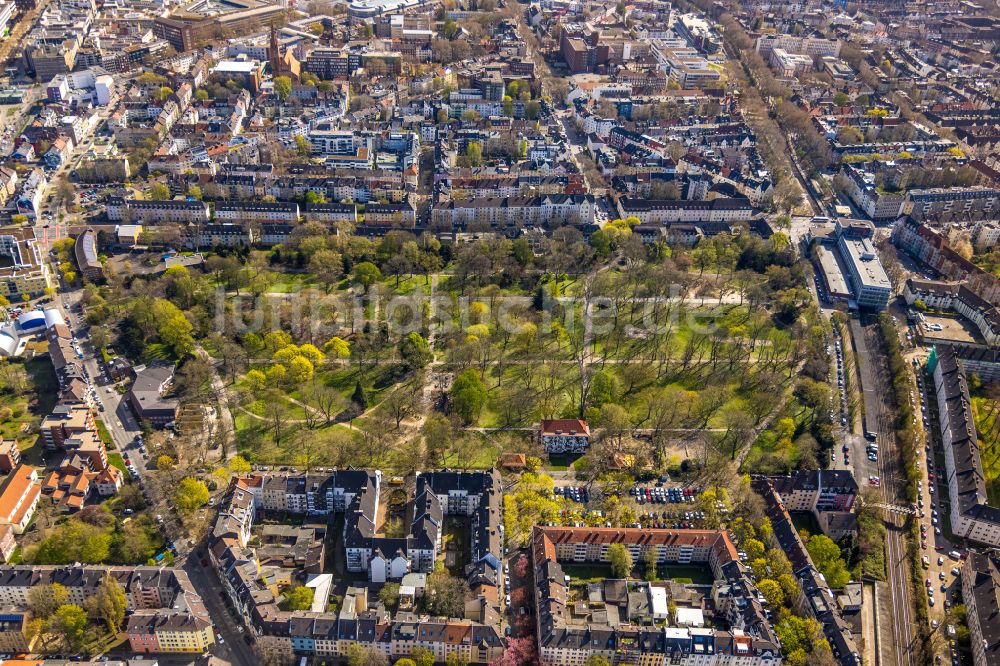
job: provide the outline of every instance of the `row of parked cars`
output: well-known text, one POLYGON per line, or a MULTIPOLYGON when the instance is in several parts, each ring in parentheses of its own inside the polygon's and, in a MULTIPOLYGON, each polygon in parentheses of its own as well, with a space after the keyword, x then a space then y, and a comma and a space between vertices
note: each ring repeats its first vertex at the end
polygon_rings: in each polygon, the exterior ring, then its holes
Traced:
POLYGON ((661 515, 654 511, 639 516, 639 520, 642 527, 648 528, 667 529, 695 529, 705 517, 705 513, 700 511, 680 512, 663 511, 661 515))
POLYGON ((556 495, 577 502, 586 503, 590 501, 590 494, 588 489, 583 486, 557 486, 552 490, 556 495))
POLYGON ((635 497, 636 501, 640 504, 644 504, 648 503, 655 504, 694 502, 698 493, 692 488, 678 488, 648 487, 636 486, 630 490, 630 494, 635 497))
MULTIPOLYGON (((846 426, 848 410, 847 401, 847 397, 845 389, 844 368, 844 359, 842 343, 838 335, 835 342, 835 354, 838 378, 838 387, 841 399, 840 411, 841 413, 840 420, 841 426, 846 426)), ((831 420, 835 420, 835 413, 831 411, 831 420)))

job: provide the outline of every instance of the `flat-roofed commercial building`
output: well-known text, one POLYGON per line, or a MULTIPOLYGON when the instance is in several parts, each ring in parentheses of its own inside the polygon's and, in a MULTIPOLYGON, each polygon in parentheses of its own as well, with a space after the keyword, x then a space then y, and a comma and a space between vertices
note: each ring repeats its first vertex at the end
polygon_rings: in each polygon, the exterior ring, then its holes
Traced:
POLYGON ((859 308, 866 308, 881 310, 887 306, 891 290, 889 278, 881 264, 874 247, 869 237, 858 237, 848 233, 841 233, 837 242, 841 257, 848 271, 848 280, 859 308))
POLYGON ((153 24, 154 35, 164 39, 179 51, 189 51, 202 43, 230 33, 234 37, 251 33, 267 27, 272 20, 281 20, 284 10, 280 5, 272 4, 258 0, 197 0, 165 16, 157 17, 153 24))

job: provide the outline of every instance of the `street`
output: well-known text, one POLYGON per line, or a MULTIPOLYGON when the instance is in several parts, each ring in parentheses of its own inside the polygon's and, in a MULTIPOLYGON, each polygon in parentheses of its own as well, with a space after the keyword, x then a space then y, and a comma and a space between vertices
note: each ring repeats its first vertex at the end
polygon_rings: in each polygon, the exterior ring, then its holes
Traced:
POLYGON ((222 635, 224 643, 217 642, 210 648, 213 655, 238 666, 253 666, 261 662, 246 641, 246 632, 240 630, 241 625, 237 624, 222 597, 222 585, 206 558, 207 566, 202 566, 201 559, 193 552, 183 566, 195 588, 199 593, 215 624, 216 633, 222 635))

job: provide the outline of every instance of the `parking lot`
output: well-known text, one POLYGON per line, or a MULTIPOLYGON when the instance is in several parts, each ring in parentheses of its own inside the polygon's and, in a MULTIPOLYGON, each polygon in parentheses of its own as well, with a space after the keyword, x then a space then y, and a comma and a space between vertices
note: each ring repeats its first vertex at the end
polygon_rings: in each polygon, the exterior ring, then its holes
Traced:
POLYGON ((666 504, 689 503, 694 503, 698 493, 694 488, 662 487, 650 487, 636 486, 630 490, 630 494, 634 497, 637 503, 641 505, 648 504, 666 504))

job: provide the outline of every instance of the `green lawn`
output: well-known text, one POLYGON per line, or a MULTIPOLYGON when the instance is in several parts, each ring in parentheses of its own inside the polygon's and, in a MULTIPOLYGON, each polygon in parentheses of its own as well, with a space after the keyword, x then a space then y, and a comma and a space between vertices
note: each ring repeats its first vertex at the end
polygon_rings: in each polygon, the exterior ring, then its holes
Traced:
MULTIPOLYGON (((659 580, 673 580, 685 584, 693 584, 710 585, 714 581, 710 568, 706 565, 662 565, 658 567, 659 580)), ((571 576, 571 584, 584 584, 594 582, 598 582, 611 577, 610 565, 597 563, 579 564, 562 563, 562 568, 565 574, 571 576)), ((633 577, 641 574, 641 563, 637 563, 633 572, 633 577)))
POLYGON ((113 440, 108 430, 103 421, 99 419, 95 419, 95 423, 99 437, 106 447, 110 449, 114 448, 113 440))
POLYGON ((579 455, 575 455, 571 456, 563 454, 553 454, 548 457, 548 464, 544 464, 545 470, 558 471, 566 471, 570 469, 581 456, 579 455))
POLYGON ((682 583, 706 585, 711 585, 714 579, 710 568, 706 565, 661 565, 658 569, 659 576, 661 580, 674 580, 682 583))
POLYGON ((395 276, 387 277, 380 282, 385 288, 394 293, 400 295, 418 294, 429 296, 431 292, 431 283, 422 275, 399 276, 398 284, 395 276))
POLYGON ((113 466, 117 468, 123 472, 128 479, 128 474, 126 468, 124 460, 121 454, 117 453, 110 453, 108 456, 108 462, 113 466))
POLYGON ((566 563, 561 565, 564 574, 570 576, 572 584, 584 584, 594 582, 598 582, 611 577, 611 571, 609 565, 597 563, 591 564, 572 564, 566 563))
POLYGON ((993 401, 986 398, 975 397, 971 399, 977 432, 980 442, 980 452, 982 460, 983 472, 985 477, 989 502, 990 506, 1000 506, 1000 446, 1000 431, 1000 424, 997 420, 1000 415, 997 404, 993 401))
POLYGON ((318 283, 314 274, 308 273, 300 274, 280 274, 279 279, 274 282, 268 289, 269 292, 278 293, 294 293, 309 287, 316 287, 318 283))

